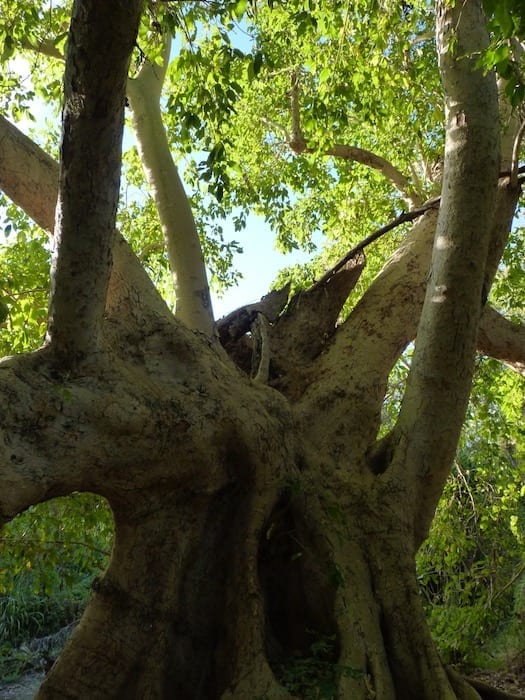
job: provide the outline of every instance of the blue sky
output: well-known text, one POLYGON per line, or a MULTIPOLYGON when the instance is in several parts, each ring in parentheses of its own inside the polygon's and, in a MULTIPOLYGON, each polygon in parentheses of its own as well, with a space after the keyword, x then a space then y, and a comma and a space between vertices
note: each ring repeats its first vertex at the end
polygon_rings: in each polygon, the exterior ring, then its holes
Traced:
POLYGON ((257 301, 269 291, 271 284, 274 280, 278 271, 284 267, 307 261, 313 255, 302 251, 295 251, 285 254, 275 249, 275 235, 267 223, 260 217, 249 215, 246 229, 240 232, 234 232, 233 223, 226 221, 223 226, 225 239, 234 239, 238 241, 243 249, 243 253, 234 256, 234 266, 243 276, 238 285, 228 290, 220 297, 212 293, 214 313, 216 318, 220 318, 240 306, 257 301))

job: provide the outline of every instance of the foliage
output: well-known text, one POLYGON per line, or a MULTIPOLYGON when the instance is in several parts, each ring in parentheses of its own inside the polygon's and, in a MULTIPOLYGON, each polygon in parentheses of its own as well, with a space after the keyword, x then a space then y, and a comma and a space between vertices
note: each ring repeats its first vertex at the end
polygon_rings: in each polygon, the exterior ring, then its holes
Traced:
POLYGON ((418 555, 418 573, 433 633, 447 661, 472 665, 486 663, 498 636, 502 645, 502 632, 514 633, 514 617, 524 613, 518 598, 520 571, 523 575, 523 549, 525 542, 525 432, 522 425, 523 397, 523 380, 493 361, 485 360, 479 364, 469 411, 453 472, 443 494, 430 536, 418 555))
POLYGON ((525 8, 522 0, 483 0, 484 9, 489 19, 489 26, 492 31, 492 39, 490 45, 480 60, 481 64, 488 69, 495 68, 500 76, 506 80, 506 91, 513 105, 518 107, 525 98, 525 61, 523 55, 523 48, 519 49, 517 42, 525 40, 525 8))
POLYGON ((0 278, 0 356, 36 349, 42 342, 47 321, 49 278, 49 251, 47 238, 37 227, 30 225, 26 217, 13 204, 5 208, 4 229, 5 245, 0 246, 0 268, 3 272, 0 278))
POLYGON ((30 508, 3 528, 0 540, 2 566, 0 570, 0 635, 10 649, 18 647, 23 641, 55 632, 78 617, 85 604, 93 577, 105 568, 111 545, 113 526, 111 514, 104 500, 89 493, 84 493, 56 499, 30 508))
POLYGON ((309 656, 290 659, 276 670, 278 676, 287 690, 295 697, 300 697, 306 700, 334 700, 337 696, 337 678, 341 675, 355 677, 362 674, 362 672, 337 664, 334 660, 335 637, 321 637, 311 644, 309 656))

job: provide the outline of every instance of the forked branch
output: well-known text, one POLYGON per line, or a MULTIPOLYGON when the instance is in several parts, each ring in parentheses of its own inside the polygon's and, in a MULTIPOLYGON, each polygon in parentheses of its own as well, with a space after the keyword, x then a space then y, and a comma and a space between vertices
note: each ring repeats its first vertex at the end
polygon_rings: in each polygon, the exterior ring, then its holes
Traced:
MULTIPOLYGON (((377 170, 398 190, 410 207, 420 207, 423 201, 419 194, 414 190, 409 180, 402 172, 386 159, 366 149, 336 143, 322 152, 323 155, 330 156, 344 160, 353 161, 377 170)), ((314 153, 317 149, 308 144, 304 136, 301 126, 300 87, 298 71, 293 71, 289 93, 291 116, 291 130, 288 140, 288 145, 295 154, 305 153, 314 153)))

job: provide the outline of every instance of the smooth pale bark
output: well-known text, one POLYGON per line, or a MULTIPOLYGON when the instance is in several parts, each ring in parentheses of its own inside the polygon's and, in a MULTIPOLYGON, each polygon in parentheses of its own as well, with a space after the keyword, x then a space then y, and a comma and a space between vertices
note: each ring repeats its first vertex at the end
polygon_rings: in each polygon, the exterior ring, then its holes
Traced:
POLYGON ((512 323, 492 308, 486 307, 481 319, 479 329, 478 346, 484 354, 499 359, 516 371, 525 376, 525 325, 512 323))
POLYGON ((154 65, 145 60, 136 78, 129 79, 127 92, 132 112, 132 121, 143 166, 158 212, 174 279, 176 295, 176 314, 188 327, 202 332, 211 337, 214 331, 214 322, 210 295, 203 255, 192 211, 176 166, 171 155, 162 116, 160 100, 163 82, 168 63, 171 43, 167 42, 162 65, 154 65))
POLYGON ((449 473, 469 397, 477 338, 477 330, 485 294, 483 289, 497 190, 500 155, 498 97, 495 75, 475 69, 476 53, 489 43, 480 1, 468 0, 453 7, 448 2, 438 2, 437 45, 446 106, 446 135, 444 173, 441 204, 432 257, 430 277, 417 334, 416 348, 396 430, 399 444, 393 459, 397 474, 415 482, 414 496, 418 504, 414 525, 416 542, 426 537, 445 480, 449 473))
POLYGON ((79 0, 73 4, 71 23, 67 42, 59 186, 51 279, 51 291, 48 326, 48 341, 62 359, 74 362, 85 357, 100 345, 100 336, 111 270, 116 216, 119 192, 126 83, 131 52, 135 43, 143 2, 138 0, 131 3, 118 0, 109 4, 101 0, 79 0))

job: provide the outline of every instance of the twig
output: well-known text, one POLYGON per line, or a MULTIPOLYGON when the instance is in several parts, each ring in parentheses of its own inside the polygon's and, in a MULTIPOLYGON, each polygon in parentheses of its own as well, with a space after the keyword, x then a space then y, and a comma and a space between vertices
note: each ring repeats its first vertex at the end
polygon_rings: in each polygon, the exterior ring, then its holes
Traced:
POLYGON ((262 313, 258 313, 256 320, 252 326, 252 331, 257 331, 259 343, 255 343, 254 353, 256 349, 259 345, 259 365, 253 381, 260 383, 268 384, 270 360, 270 350, 268 336, 268 322, 266 318, 262 313))
POLYGON ((510 182, 511 186, 516 187, 518 184, 518 174, 522 169, 518 167, 519 159, 519 154, 522 140, 525 133, 525 118, 521 124, 517 133, 514 143, 513 148, 511 165, 510 182))

